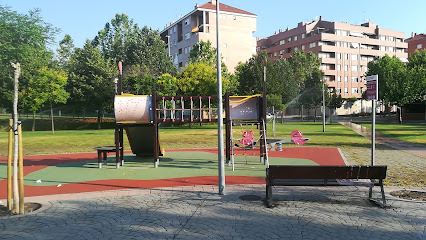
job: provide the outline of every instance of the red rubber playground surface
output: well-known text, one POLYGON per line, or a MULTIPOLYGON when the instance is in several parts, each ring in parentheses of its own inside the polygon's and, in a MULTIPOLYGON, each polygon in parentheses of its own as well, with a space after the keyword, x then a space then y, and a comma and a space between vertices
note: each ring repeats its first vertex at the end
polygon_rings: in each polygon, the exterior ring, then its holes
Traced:
MULTIPOLYGON (((24 157, 25 197, 36 196, 113 190, 139 188, 152 188, 202 185, 217 185, 218 181, 217 170, 217 149, 182 149, 166 151, 172 157, 161 159, 159 168, 154 168, 152 161, 144 167, 133 167, 128 165, 116 170, 112 163, 101 169, 97 169, 97 153, 84 153, 28 156, 24 157), (38 172, 44 176, 54 175, 54 182, 51 178, 52 185, 47 185, 47 180, 37 187, 33 178, 38 172), (193 158, 198 155, 210 156, 212 160, 204 162, 190 162, 190 165, 184 166, 187 158, 193 158), (64 180, 68 172, 76 179, 72 182, 64 180), (85 177, 93 173, 96 180, 87 181, 85 177), (174 161, 179 163, 174 166, 169 165, 174 161), (178 154, 182 158, 171 159, 178 154), (209 170, 201 169, 208 165, 209 170), (60 167, 69 165, 73 167, 60 167), (63 180, 62 184, 56 184, 63 180), (148 171, 152 175, 146 174, 148 171)), ((282 159, 292 161, 288 164, 304 165, 307 161, 309 165, 346 165, 338 149, 334 148, 290 147, 280 151, 269 151, 269 158, 272 165, 274 159, 282 159)), ((236 164, 236 171, 232 172, 229 166, 225 166, 226 184, 264 184, 264 165, 254 158, 258 159, 258 151, 244 153, 240 148, 234 152, 241 159, 236 164), (247 165, 247 157, 251 162, 247 165), (258 171, 254 175, 251 171, 258 171)), ((7 199, 7 185, 6 172, 7 158, 2 157, 0 161, 0 199, 7 199)), ((110 163, 116 157, 110 153, 110 163)), ((127 156, 134 156, 130 154, 125 156, 125 161, 127 156)))

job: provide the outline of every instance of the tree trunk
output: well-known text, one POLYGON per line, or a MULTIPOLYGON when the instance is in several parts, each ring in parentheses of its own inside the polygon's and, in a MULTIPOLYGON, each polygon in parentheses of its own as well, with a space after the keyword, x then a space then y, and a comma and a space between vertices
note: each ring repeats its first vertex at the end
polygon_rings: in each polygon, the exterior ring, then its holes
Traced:
POLYGON ((33 118, 32 131, 33 133, 35 130, 35 119, 36 113, 34 110, 33 114, 33 118))
POLYGON ((74 123, 75 121, 75 109, 73 107, 72 117, 74 123))
POLYGON ((281 111, 281 124, 285 123, 284 122, 284 111, 285 110, 281 111))
POLYGON ((101 129, 101 110, 98 110, 98 114, 97 119, 98 130, 101 129))
POLYGON ((18 144, 19 146, 18 131, 18 110, 17 112, 18 104, 18 96, 19 78, 21 71, 19 63, 11 63, 12 67, 15 68, 14 73, 14 88, 13 111, 13 123, 14 139, 13 162, 13 210, 15 213, 19 213, 19 198, 18 177, 18 159, 19 149, 18 144))
POLYGON ((314 122, 316 122, 317 110, 317 108, 315 108, 314 111, 314 122))
POLYGON ((54 123, 53 112, 53 108, 51 104, 50 111, 51 109, 50 113, 51 117, 51 121, 52 135, 54 135, 54 123))

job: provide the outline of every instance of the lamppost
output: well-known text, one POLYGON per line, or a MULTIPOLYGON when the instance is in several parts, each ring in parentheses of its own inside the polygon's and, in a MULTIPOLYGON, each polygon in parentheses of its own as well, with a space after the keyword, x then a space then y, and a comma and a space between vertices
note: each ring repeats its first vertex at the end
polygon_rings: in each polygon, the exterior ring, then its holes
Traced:
POLYGON ((112 81, 114 83, 115 91, 115 95, 119 94, 118 93, 118 89, 117 87, 118 81, 120 79, 116 78, 113 78, 112 81))
POLYGON ((362 115, 363 111, 363 101, 362 96, 363 92, 362 91, 363 87, 360 87, 361 99, 360 97, 361 105, 361 110, 360 112, 362 115))
POLYGON ((323 111, 322 113, 323 117, 323 132, 325 132, 325 88, 324 90, 325 86, 324 88, 325 82, 325 76, 323 79, 322 89, 322 93, 323 111))

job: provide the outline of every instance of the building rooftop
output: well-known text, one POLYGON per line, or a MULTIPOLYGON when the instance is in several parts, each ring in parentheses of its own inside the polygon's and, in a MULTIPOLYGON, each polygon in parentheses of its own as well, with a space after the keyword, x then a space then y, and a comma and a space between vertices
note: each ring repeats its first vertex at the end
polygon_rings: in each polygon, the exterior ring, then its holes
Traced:
MULTIPOLYGON (((244 14, 249 15, 256 16, 258 15, 239 9, 225 4, 219 3, 220 4, 219 7, 220 11, 225 12, 229 12, 233 13, 244 14)), ((208 2, 198 7, 199 9, 203 9, 216 10, 216 4, 213 4, 212 2, 208 2)), ((213 2, 215 2, 214 0, 213 2)))

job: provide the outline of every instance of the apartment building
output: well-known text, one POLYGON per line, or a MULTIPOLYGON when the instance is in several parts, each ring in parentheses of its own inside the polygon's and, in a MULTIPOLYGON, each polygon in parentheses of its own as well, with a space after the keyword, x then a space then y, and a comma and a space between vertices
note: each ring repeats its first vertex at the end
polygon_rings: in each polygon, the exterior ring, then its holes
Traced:
POLYGON ((413 33, 411 37, 405 40, 405 41, 408 45, 408 48, 406 52, 409 54, 411 54, 415 52, 415 50, 421 51, 425 49, 426 49, 426 34, 417 34, 413 33))
POLYGON ((396 56, 407 62, 407 43, 404 42, 405 34, 401 32, 380 28, 375 23, 369 22, 359 25, 355 25, 342 22, 325 21, 319 16, 319 20, 308 23, 304 22, 299 23, 297 27, 292 29, 281 30, 273 35, 257 41, 257 49, 258 54, 262 51, 266 50, 271 59, 286 58, 290 57, 296 49, 306 52, 312 51, 315 55, 321 59, 321 69, 324 71, 326 80, 331 92, 334 88, 345 98, 355 97, 360 98, 363 91, 366 91, 366 83, 364 77, 369 62, 385 55, 396 56))
MULTIPOLYGON (((173 62, 179 70, 184 67, 189 63, 189 54, 194 44, 200 41, 211 41, 214 48, 217 44, 216 37, 216 1, 214 0, 200 6, 196 5, 194 9, 176 21, 169 24, 160 32, 161 38, 166 44, 170 55, 173 59, 173 62)), ((229 71, 233 73, 235 68, 240 61, 244 62, 256 53, 256 38, 252 35, 256 30, 257 15, 225 4, 220 3, 219 7, 220 9, 220 36, 222 60, 227 66, 229 71)))

